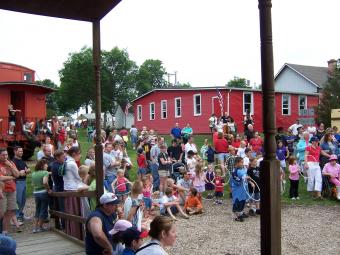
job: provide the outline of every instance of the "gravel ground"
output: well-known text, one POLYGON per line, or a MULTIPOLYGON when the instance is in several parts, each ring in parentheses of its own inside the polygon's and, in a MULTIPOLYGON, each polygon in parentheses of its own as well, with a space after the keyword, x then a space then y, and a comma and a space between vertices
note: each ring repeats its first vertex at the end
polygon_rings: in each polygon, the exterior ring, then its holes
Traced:
MULTIPOLYGON (((210 254, 222 255, 251 254, 260 254, 260 220, 259 216, 246 219, 245 222, 234 222, 232 214, 230 201, 226 201, 224 205, 216 205, 211 201, 204 201, 205 213, 201 215, 193 216, 188 220, 182 219, 179 216, 176 224, 178 236, 175 246, 168 250, 169 254, 191 255, 210 254)), ((340 206, 327 207, 321 206, 284 206, 282 209, 282 254, 306 254, 310 255, 317 254, 340 255, 340 206)), ((26 215, 33 216, 34 208, 34 203, 32 198, 27 200, 26 215)), ((32 221, 27 221, 24 226, 24 232, 17 235, 22 235, 26 233, 30 233, 32 229, 32 221)))

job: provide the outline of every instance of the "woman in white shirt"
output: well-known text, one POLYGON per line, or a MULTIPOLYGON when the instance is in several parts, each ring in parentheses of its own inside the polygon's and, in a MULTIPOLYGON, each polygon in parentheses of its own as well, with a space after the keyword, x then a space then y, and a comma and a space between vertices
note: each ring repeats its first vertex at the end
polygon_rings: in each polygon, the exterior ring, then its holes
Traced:
POLYGON ((167 255, 166 251, 163 248, 173 246, 176 240, 177 236, 176 232, 176 228, 173 221, 170 217, 162 216, 156 216, 152 222, 151 221, 149 235, 151 238, 151 240, 142 245, 137 251, 135 255, 167 255))
MULTIPOLYGON (((77 191, 82 184, 82 180, 78 172, 78 166, 76 162, 80 160, 81 155, 80 151, 78 147, 71 147, 67 152, 66 164, 65 171, 63 178, 64 182, 64 189, 66 192, 77 191)), ((65 197, 65 213, 76 215, 81 215, 80 198, 72 196, 70 197, 65 197)), ((82 225, 73 221, 65 220, 65 229, 67 234, 82 240, 82 225)))

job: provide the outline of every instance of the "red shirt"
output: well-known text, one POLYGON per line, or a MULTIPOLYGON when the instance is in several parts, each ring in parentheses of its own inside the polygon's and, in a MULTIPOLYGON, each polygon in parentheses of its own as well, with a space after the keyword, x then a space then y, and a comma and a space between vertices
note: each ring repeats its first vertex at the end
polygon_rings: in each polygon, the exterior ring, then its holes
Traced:
MULTIPOLYGON (((4 181, 4 187, 3 191, 6 192, 15 192, 16 190, 16 184, 14 180, 9 180, 11 181, 4 181)), ((8 166, 7 167, 4 163, 0 162, 0 176, 13 176, 11 171, 8 166)), ((14 165, 13 162, 12 164, 14 165)))
POLYGON ((146 168, 146 158, 144 154, 138 154, 137 159, 137 163, 139 168, 146 168))
POLYGON ((235 148, 236 148, 236 149, 240 147, 241 140, 240 139, 236 139, 234 140, 233 140, 231 145, 235 148))
POLYGON ((124 136, 128 136, 128 131, 124 129, 120 131, 119 135, 123 137, 124 136))
POLYGON ((306 151, 308 151, 309 152, 307 156, 307 162, 319 162, 320 153, 321 151, 321 149, 318 145, 316 148, 312 146, 307 146, 306 151))
POLYGON ((218 138, 218 132, 214 132, 213 135, 213 142, 214 148, 216 143, 216 142, 218 138))
POLYGON ((259 137, 257 138, 252 138, 249 143, 252 147, 252 150, 257 153, 258 152, 260 152, 262 148, 263 144, 263 142, 261 138, 259 137))
POLYGON ((215 149, 216 153, 224 153, 228 152, 228 144, 227 140, 223 138, 224 139, 217 139, 215 145, 215 149))
POLYGON ((224 187, 223 184, 223 180, 221 176, 215 176, 214 185, 215 183, 215 192, 223 192, 224 187))

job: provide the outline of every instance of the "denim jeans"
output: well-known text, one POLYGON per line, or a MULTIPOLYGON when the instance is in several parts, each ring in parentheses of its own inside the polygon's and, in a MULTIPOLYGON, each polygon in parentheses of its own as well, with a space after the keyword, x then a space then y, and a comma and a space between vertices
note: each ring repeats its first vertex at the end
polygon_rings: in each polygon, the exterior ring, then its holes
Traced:
POLYGON ((160 183, 160 179, 158 171, 158 164, 154 163, 153 162, 150 166, 151 170, 151 172, 153 179, 153 191, 155 191, 159 190, 160 183))
POLYGON ((24 215, 23 211, 25 206, 26 200, 26 180, 17 180, 16 183, 16 198, 18 206, 17 213, 16 211, 16 216, 19 218, 23 218, 24 216, 24 215))
POLYGON ((10 255, 17 254, 15 253, 16 247, 16 241, 10 237, 6 236, 4 236, 0 234, 0 254, 5 254, 10 255))
POLYGON ((36 206, 35 218, 40 219, 44 219, 44 220, 48 218, 48 210, 49 200, 49 196, 47 192, 42 192, 44 193, 34 193, 35 202, 36 206))
POLYGON ((105 188, 108 192, 112 192, 112 187, 111 185, 116 178, 116 175, 107 175, 105 178, 104 182, 104 186, 105 188))

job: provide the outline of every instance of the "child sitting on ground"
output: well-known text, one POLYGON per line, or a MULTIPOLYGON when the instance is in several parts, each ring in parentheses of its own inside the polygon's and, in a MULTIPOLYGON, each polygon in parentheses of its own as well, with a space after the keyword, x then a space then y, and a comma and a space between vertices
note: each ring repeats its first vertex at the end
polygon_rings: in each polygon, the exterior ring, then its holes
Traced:
POLYGON ((162 200, 160 206, 160 213, 163 215, 169 215, 172 219, 177 220, 174 214, 177 214, 179 211, 183 218, 188 219, 189 217, 182 209, 179 204, 179 203, 178 199, 174 196, 172 194, 172 188, 168 187, 165 191, 165 195, 162 198, 162 200))
POLYGON ((115 193, 120 201, 124 203, 126 198, 127 198, 127 185, 131 184, 129 180, 124 176, 124 170, 122 169, 118 169, 117 172, 117 177, 112 183, 112 187, 113 193, 115 193))
POLYGON ((189 215, 198 214, 202 213, 203 208, 202 204, 198 198, 197 195, 197 190, 194 188, 190 188, 189 196, 188 196, 184 207, 186 211, 189 215))
POLYGON ((222 173, 221 169, 216 169, 215 174, 216 172, 214 181, 215 189, 215 203, 218 204, 222 204, 222 199, 224 191, 224 185, 225 187, 224 181, 222 177, 222 173))
MULTIPOLYGON (((243 219, 249 217, 243 212, 247 198, 246 185, 249 178, 247 175, 247 170, 244 166, 244 162, 242 158, 240 157, 236 157, 235 160, 235 167, 232 173, 231 181, 232 183, 232 194, 233 206, 232 210, 235 215, 235 221, 242 222, 245 220, 243 219)), ((254 189, 255 185, 250 180, 249 182, 253 187, 254 189)))

